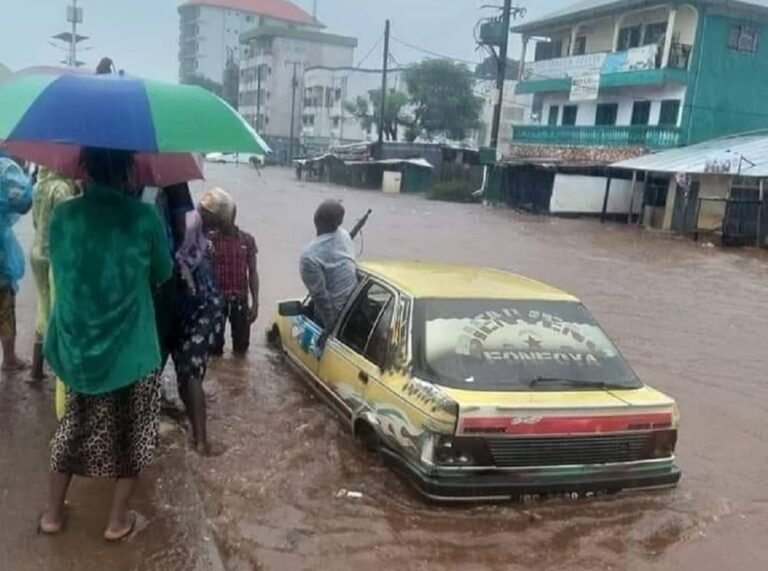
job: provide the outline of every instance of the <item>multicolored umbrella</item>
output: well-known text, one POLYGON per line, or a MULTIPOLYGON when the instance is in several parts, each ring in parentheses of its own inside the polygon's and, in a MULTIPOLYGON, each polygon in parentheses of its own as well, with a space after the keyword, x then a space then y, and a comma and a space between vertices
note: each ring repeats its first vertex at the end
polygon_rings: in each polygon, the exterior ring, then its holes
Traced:
POLYGON ((41 143, 58 146, 97 147, 135 151, 141 153, 188 153, 233 152, 264 154, 270 152, 269 147, 232 107, 215 95, 201 88, 112 75, 28 75, 14 78, 0 85, 0 141, 6 144, 23 143, 41 143))
MULTIPOLYGON (((189 153, 170 153, 166 154, 136 153, 132 181, 138 186, 150 186, 165 187, 180 183, 203 179, 202 160, 189 153)), ((80 147, 71 145, 60 145, 45 143, 12 143, 0 143, 0 150, 12 156, 49 168, 63 176, 77 180, 83 180, 87 177, 80 164, 80 147)))

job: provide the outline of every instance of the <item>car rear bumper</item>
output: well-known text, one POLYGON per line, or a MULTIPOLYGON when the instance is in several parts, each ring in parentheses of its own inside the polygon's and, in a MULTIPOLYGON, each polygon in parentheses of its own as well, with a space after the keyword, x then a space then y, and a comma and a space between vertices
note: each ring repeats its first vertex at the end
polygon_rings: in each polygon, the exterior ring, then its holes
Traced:
POLYGON ((426 474, 392 450, 383 449, 382 453, 386 464, 411 482, 422 495, 432 500, 441 502, 511 500, 524 495, 537 494, 580 493, 668 487, 676 485, 682 476, 679 468, 673 464, 664 464, 659 467, 613 467, 607 470, 600 469, 590 474, 577 474, 563 475, 532 471, 523 475, 519 473, 496 470, 479 473, 469 473, 447 476, 426 474))

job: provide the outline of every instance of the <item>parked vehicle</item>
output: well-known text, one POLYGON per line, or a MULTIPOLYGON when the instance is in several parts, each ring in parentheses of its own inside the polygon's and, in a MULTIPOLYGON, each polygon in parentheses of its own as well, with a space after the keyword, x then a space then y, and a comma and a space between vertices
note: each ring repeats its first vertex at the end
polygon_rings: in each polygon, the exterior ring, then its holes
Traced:
POLYGON ((265 156, 263 155, 243 153, 211 153, 206 156, 206 161, 221 164, 249 164, 254 167, 262 167, 265 163, 265 156))
POLYGON ((381 452, 386 463, 412 482, 423 495, 436 500, 510 499, 525 494, 607 491, 675 485, 681 476, 674 459, 680 413, 672 398, 643 384, 602 329, 578 299, 562 291, 527 278, 495 270, 439 264, 389 262, 360 264, 360 283, 338 322, 326 335, 314 320, 311 302, 294 301, 281 303, 270 335, 316 391, 326 398, 361 442, 381 452))

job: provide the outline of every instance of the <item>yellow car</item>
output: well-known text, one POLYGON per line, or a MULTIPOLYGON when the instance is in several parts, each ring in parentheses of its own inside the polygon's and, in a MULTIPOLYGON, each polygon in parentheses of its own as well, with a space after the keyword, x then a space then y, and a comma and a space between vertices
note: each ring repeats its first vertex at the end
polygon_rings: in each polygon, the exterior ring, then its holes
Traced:
POLYGON ((325 334, 314 320, 310 302, 283 302, 269 335, 366 445, 380 451, 387 464, 411 481, 422 494, 434 500, 503 500, 530 494, 573 493, 671 486, 681 479, 674 459, 679 417, 674 399, 642 384, 620 353, 579 300, 567 293, 531 279, 496 270, 439 264, 382 262, 360 264, 358 286, 337 323, 325 334))

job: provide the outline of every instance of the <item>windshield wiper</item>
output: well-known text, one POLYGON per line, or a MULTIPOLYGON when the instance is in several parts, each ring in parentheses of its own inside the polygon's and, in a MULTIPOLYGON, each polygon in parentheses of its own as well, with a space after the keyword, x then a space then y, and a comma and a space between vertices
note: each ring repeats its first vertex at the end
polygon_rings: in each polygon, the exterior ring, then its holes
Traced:
POLYGON ((600 389, 604 390, 608 389, 627 388, 620 385, 607 383, 602 381, 595 381, 576 379, 572 379, 557 377, 550 377, 538 376, 530 380, 529 385, 532 388, 540 384, 556 384, 558 383, 572 386, 576 386, 595 389, 600 389))

